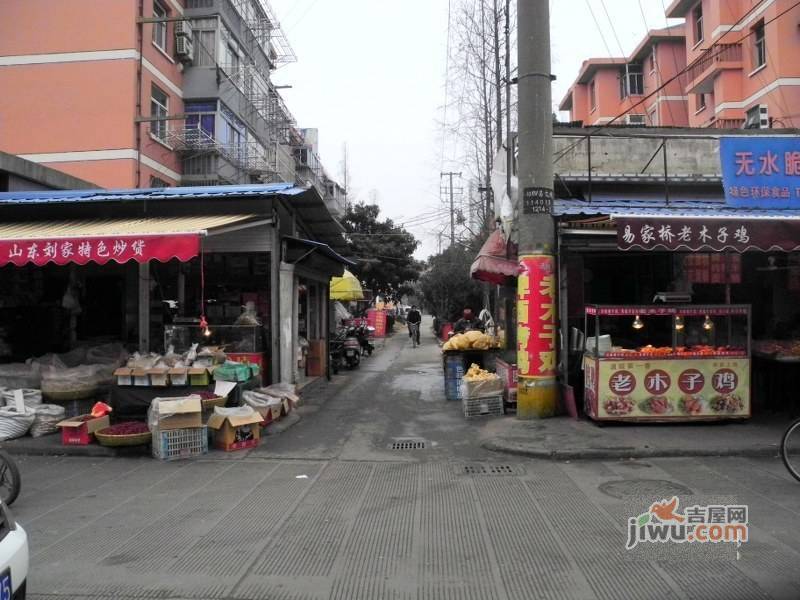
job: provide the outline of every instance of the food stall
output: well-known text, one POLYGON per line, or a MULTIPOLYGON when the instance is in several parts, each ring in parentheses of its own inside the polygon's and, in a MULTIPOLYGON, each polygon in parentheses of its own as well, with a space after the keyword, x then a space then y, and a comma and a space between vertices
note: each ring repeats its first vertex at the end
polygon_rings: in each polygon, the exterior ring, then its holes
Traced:
POLYGON ((585 311, 586 348, 583 360, 585 413, 594 420, 635 421, 688 421, 750 418, 751 414, 750 389, 751 312, 749 305, 664 305, 633 306, 587 305, 585 311))

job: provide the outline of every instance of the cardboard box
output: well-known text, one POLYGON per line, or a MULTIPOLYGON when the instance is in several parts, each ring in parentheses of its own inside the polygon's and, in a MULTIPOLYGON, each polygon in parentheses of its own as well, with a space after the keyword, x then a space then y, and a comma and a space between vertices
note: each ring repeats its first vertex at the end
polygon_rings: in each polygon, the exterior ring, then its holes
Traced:
POLYGON ((116 385, 121 386, 133 386, 133 376, 132 378, 133 369, 125 367, 116 369, 113 374, 116 379, 116 385))
POLYGON ((205 367, 192 367, 188 369, 189 383, 192 386, 209 386, 211 379, 211 372, 209 368, 205 367))
POLYGON ((150 387, 150 379, 147 370, 139 368, 133 368, 132 371, 133 385, 139 387, 150 387))
POLYGON ((188 368, 180 368, 176 367, 169 370, 169 374, 170 384, 173 386, 187 386, 189 382, 188 368))
POLYGON ((250 415, 240 416, 227 416, 215 412, 208 420, 208 428, 215 430, 214 441, 215 447, 224 451, 235 451, 254 447, 258 445, 260 438, 260 429, 262 418, 260 414, 253 410, 250 415))
POLYGON ((167 387, 169 384, 169 370, 165 368, 157 369, 147 369, 147 373, 150 379, 151 386, 158 387, 167 387))
POLYGON ((158 411, 158 430, 169 430, 202 427, 202 403, 199 396, 189 396, 181 398, 159 398, 158 411))
POLYGON ((93 441, 95 432, 109 426, 110 420, 108 415, 102 417, 86 420, 80 419, 90 415, 82 415, 63 420, 56 425, 61 428, 62 440, 62 445, 88 445, 93 441))

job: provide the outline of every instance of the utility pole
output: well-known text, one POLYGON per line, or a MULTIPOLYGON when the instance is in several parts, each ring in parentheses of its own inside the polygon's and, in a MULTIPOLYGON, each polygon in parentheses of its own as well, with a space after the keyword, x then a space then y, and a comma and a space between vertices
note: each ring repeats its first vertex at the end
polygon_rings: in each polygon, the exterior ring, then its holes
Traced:
POLYGON ((520 191, 519 206, 519 252, 520 274, 518 278, 517 300, 518 312, 517 359, 519 379, 517 415, 521 420, 554 416, 558 395, 556 372, 556 313, 557 301, 556 294, 555 237, 552 213, 553 189, 552 111, 549 0, 518 0, 518 25, 519 159, 518 170, 520 191))
POLYGON ((455 246, 455 214, 454 195, 453 178, 454 176, 461 177, 461 172, 443 172, 440 177, 449 177, 449 192, 450 214, 450 242, 451 246, 455 246))
MULTIPOLYGON (((510 60, 511 56, 510 33, 510 6, 511 0, 506 0, 505 9, 505 23, 504 27, 505 45, 505 80, 506 96, 505 100, 506 118, 506 192, 513 205, 511 186, 513 154, 513 143, 511 137, 511 73, 510 60)), ((510 231, 505 233, 510 236, 510 231)))

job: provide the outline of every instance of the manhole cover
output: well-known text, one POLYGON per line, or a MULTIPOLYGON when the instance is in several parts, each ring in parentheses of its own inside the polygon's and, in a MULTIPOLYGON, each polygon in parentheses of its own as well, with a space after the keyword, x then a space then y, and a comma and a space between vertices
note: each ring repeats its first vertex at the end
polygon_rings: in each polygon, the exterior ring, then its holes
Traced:
POLYGON ((519 475, 524 474, 522 467, 509 465, 495 464, 469 463, 461 466, 456 469, 459 474, 472 475, 519 475))
POLYGON ((612 481, 602 484, 598 487, 599 491, 613 498, 622 499, 628 497, 636 497, 669 498, 673 496, 693 495, 692 489, 675 482, 667 480, 643 479, 627 479, 612 481))
POLYGON ((424 440, 412 438, 407 439, 399 439, 390 444, 390 448, 393 450, 407 450, 426 449, 426 443, 424 440))

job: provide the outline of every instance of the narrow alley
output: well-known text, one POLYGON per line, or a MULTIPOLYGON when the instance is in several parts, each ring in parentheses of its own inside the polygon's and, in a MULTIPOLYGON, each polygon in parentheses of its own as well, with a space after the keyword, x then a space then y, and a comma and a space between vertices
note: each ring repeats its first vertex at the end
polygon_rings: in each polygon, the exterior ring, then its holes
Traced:
POLYGON ((442 395, 440 354, 426 322, 421 347, 413 348, 404 334, 396 334, 355 372, 337 376, 300 409, 300 421, 247 454, 217 454, 203 460, 164 464, 148 459, 19 457, 23 478, 22 494, 12 509, 31 537, 30 597, 40 599, 208 598, 245 600, 514 599, 797 598, 800 594, 800 503, 795 485, 776 458, 692 458, 559 462, 514 458, 482 449, 479 440, 486 419, 465 420, 459 403, 447 403, 442 395), (648 507, 636 503, 674 494, 706 503, 727 501, 749 505, 750 539, 738 549, 709 552, 642 553, 625 550, 627 520, 648 507))

